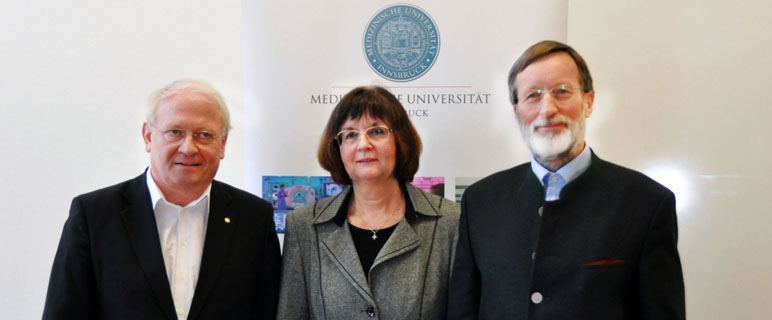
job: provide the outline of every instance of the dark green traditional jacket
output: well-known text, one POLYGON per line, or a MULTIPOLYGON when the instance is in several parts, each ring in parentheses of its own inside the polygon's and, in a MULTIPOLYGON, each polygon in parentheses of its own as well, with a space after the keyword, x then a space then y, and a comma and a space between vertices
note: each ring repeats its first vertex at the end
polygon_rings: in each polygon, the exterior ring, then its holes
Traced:
POLYGON ((449 319, 681 319, 685 318, 683 277, 677 246, 677 226, 674 195, 666 188, 640 173, 602 160, 593 153, 590 167, 561 190, 560 200, 544 202, 544 190, 528 163, 491 175, 470 186, 463 195, 458 245, 451 283, 449 302, 449 319))

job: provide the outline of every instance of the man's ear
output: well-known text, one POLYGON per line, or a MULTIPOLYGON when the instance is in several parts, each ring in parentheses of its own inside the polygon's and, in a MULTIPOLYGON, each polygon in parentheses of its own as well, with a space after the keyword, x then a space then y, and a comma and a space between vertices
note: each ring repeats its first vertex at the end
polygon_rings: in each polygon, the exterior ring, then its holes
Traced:
POLYGON ((586 110, 585 111, 585 118, 589 118, 592 113, 593 109, 594 97, 594 91, 590 91, 585 94, 585 102, 587 106, 586 110))
POLYGON ((222 138, 222 145, 220 151, 220 159, 224 159, 225 149, 228 137, 228 135, 227 135, 222 138))
POLYGON ((152 132, 150 127, 148 123, 143 123, 142 130, 142 134, 145 145, 146 152, 150 152, 151 150, 150 146, 151 140, 151 134, 152 132))

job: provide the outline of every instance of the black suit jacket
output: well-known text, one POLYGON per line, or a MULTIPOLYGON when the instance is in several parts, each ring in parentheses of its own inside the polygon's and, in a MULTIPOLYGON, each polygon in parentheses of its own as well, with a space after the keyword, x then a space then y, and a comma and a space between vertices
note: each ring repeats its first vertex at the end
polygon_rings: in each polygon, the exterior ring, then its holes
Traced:
POLYGON ((527 163, 492 175, 470 186, 463 195, 458 244, 449 292, 449 319, 681 319, 685 317, 683 277, 677 247, 677 231, 674 195, 664 187, 639 173, 599 159, 593 153, 590 167, 561 191, 560 200, 545 202, 543 188, 527 163))
MULTIPOLYGON (((43 315, 43 319, 177 319, 161 249, 158 231, 144 173, 136 178, 113 186, 78 196, 73 200, 54 261, 43 315)), ((281 257, 270 204, 254 195, 214 180, 211 190, 209 215, 199 275, 188 319, 275 319, 281 257)))

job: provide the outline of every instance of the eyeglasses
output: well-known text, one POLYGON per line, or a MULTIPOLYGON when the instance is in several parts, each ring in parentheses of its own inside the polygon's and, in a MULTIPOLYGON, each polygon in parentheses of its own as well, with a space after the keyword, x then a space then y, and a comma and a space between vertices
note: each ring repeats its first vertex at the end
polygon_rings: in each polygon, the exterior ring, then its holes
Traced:
MULTIPOLYGON (((384 140, 388 138, 390 134, 393 130, 384 125, 375 126, 365 129, 364 131, 368 139, 372 142, 379 142, 384 140)), ((350 146, 354 145, 358 142, 361 131, 353 129, 343 130, 336 135, 335 139, 340 145, 345 146, 350 146)))
POLYGON ((192 134, 193 139, 197 144, 202 145, 210 145, 216 143, 220 137, 207 131, 195 131, 191 133, 180 129, 174 129, 162 130, 151 123, 150 126, 157 129, 161 132, 164 141, 171 143, 176 143, 184 140, 188 134, 192 134))
POLYGON ((553 98, 558 102, 563 102, 569 100, 575 94, 579 92, 581 88, 573 86, 566 84, 561 84, 549 89, 532 89, 522 96, 518 98, 519 103, 530 106, 539 104, 541 101, 546 91, 548 91, 553 98))

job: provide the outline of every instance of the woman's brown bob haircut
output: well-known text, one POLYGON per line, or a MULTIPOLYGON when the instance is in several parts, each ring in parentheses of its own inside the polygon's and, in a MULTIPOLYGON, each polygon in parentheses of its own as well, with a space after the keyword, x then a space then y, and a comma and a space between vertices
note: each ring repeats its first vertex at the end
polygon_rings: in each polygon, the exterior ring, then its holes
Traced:
POLYGON ((344 186, 351 185, 352 181, 342 162, 338 143, 335 139, 345 121, 350 118, 355 120, 365 115, 384 121, 393 131, 396 148, 396 160, 393 175, 401 183, 412 181, 419 166, 419 159, 422 148, 422 143, 405 110, 396 97, 387 90, 379 86, 365 86, 355 88, 346 94, 336 106, 332 112, 322 135, 317 154, 320 165, 329 172, 336 183, 344 186))
POLYGON ((574 49, 567 45, 556 41, 545 40, 537 43, 528 48, 517 60, 513 65, 510 70, 508 78, 510 101, 514 105, 518 103, 516 80, 517 75, 533 62, 543 57, 556 52, 564 52, 570 55, 576 64, 579 72, 579 79, 583 92, 587 93, 593 90, 592 78, 586 63, 582 57, 574 49))

